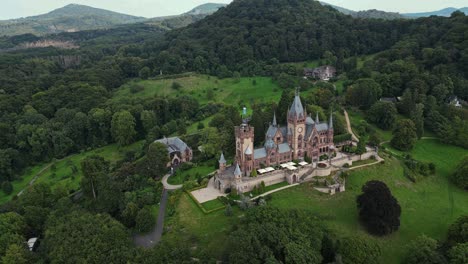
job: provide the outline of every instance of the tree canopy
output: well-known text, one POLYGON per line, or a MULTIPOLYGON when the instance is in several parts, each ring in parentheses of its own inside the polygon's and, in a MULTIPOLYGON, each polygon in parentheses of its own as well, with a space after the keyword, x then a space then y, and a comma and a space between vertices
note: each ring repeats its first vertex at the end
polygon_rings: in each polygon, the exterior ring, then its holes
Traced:
POLYGON ((401 208, 396 199, 391 193, 390 189, 386 185, 386 184, 380 181, 368 181, 362 188, 362 194, 357 197, 357 206, 359 210, 359 218, 361 222, 371 234, 382 236, 383 235, 387 235, 398 230, 400 223, 401 208))

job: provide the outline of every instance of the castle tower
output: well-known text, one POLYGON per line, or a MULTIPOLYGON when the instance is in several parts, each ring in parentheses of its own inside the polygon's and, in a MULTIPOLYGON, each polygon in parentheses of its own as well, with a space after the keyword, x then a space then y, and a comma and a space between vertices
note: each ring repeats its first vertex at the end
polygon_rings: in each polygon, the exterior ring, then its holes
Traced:
POLYGON ((218 172, 221 173, 225 171, 226 167, 226 161, 224 156, 222 152, 219 160, 219 168, 218 172))
POLYGON ((254 160, 254 154, 253 156, 254 146, 254 127, 252 127, 246 123, 245 123, 240 126, 235 126, 236 146, 236 161, 242 172, 244 176, 250 176, 250 174, 254 168, 253 164, 254 160))
POLYGON ((297 91, 292 105, 287 115, 288 123, 288 141, 293 151, 293 159, 297 159, 304 156, 305 148, 306 121, 307 114, 304 108, 300 99, 299 91, 297 91))

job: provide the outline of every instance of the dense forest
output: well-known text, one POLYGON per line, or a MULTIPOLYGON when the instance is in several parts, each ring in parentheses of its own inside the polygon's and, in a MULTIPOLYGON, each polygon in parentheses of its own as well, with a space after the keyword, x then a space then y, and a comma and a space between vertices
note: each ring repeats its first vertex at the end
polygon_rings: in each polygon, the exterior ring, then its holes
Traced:
MULTIPOLYGON (((48 185, 37 184, 20 197, 2 205, 0 232, 0 254, 4 263, 49 262, 53 263, 80 262, 103 262, 124 263, 126 259, 135 259, 135 263, 190 263, 193 259, 188 245, 161 245, 147 252, 131 246, 128 229, 145 231, 153 224, 144 221, 152 217, 147 206, 159 202, 162 191, 158 181, 165 172, 162 147, 152 143, 155 139, 176 133, 184 136, 188 125, 213 117, 204 136, 183 138, 193 147, 209 141, 212 157, 221 149, 229 153, 234 152, 233 126, 241 122, 238 109, 233 105, 213 103, 202 104, 189 94, 173 98, 153 97, 139 100, 125 99, 118 101, 110 100, 119 87, 134 79, 164 78, 190 71, 219 77, 270 76, 284 89, 279 103, 254 105, 252 120, 260 145, 265 124, 271 121, 271 112, 286 112, 296 86, 313 91, 303 98, 309 112, 319 113, 321 119, 342 106, 360 108, 365 114, 366 120, 383 129, 395 129, 391 145, 405 151, 428 130, 447 143, 468 148, 468 115, 465 109, 457 109, 447 104, 451 95, 468 101, 468 17, 459 11, 446 18, 434 17, 411 20, 385 20, 353 18, 316 2, 307 0, 238 0, 208 17, 178 30, 179 22, 153 25, 141 24, 119 26, 112 29, 63 33, 42 37, 27 35, 0 38, 0 49, 11 49, 22 43, 49 39, 74 42, 80 48, 70 49, 50 48, 0 51, 0 182, 4 192, 11 191, 11 184, 29 166, 114 143, 123 146, 145 139, 144 147, 137 153, 126 153, 126 157, 113 167, 103 157, 91 156, 81 163, 84 176, 81 185, 84 197, 76 202, 69 198, 70 190, 52 189, 48 185), (333 85, 325 83, 311 84, 303 80, 302 73, 288 63, 316 60, 336 66, 344 82, 343 94, 338 95, 333 85), (45 238, 38 254, 33 256, 17 245, 32 234, 45 238), (399 98, 396 104, 379 102, 380 97, 399 98), (359 60, 365 56, 366 60, 361 66, 359 60)), ((229 243, 239 246, 225 252, 224 260, 236 263, 248 261, 259 263, 299 262, 304 263, 328 263, 342 258, 345 263, 373 263, 380 253, 379 247, 357 238, 336 239, 336 234, 324 228, 320 219, 294 211, 281 211, 267 207, 249 211, 239 225, 230 231, 229 243), (279 232, 281 240, 270 238, 266 225, 279 232), (290 221, 296 218, 302 219, 297 224, 290 221)), ((460 238, 453 230, 442 247, 432 240, 423 238, 418 242, 443 261, 451 256, 451 250, 466 250, 466 237, 460 238)), ((369 134, 366 143, 377 145, 382 141, 363 122, 361 135, 369 134)), ((344 121, 335 115, 337 134, 345 135, 344 121)), ((216 262, 207 254, 199 257, 202 262, 216 262)), ((453 225, 454 231, 466 222, 466 217, 453 225)), ((142 88, 135 84, 130 90, 136 93, 142 88)))

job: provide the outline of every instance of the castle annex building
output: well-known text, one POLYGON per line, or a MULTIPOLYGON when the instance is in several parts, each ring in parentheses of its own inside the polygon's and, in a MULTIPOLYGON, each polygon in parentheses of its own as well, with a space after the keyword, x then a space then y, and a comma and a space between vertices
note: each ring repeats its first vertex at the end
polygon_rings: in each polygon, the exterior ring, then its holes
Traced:
POLYGON ((217 188, 221 190, 226 189, 241 183, 243 178, 252 176, 252 172, 259 169, 267 167, 274 167, 295 160, 303 160, 307 157, 314 162, 318 162, 321 155, 329 155, 331 151, 334 151, 333 136, 333 120, 331 115, 328 122, 320 122, 317 114, 314 121, 312 117, 308 116, 306 110, 303 106, 297 91, 291 106, 287 113, 287 126, 278 125, 274 114, 273 120, 267 131, 264 146, 260 148, 254 148, 254 137, 255 129, 246 122, 239 126, 235 126, 236 150, 235 164, 227 168, 223 154, 219 160, 220 166, 216 179, 217 188))

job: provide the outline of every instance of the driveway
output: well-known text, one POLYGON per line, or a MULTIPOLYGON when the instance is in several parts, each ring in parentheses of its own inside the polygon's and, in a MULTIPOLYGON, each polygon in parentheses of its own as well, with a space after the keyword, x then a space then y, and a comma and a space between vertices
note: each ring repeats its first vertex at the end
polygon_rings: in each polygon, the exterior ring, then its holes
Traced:
POLYGON ((162 236, 164 223, 165 211, 167 206, 168 194, 168 190, 164 189, 161 201, 158 215, 157 222, 153 229, 150 233, 143 235, 134 235, 134 243, 138 246, 149 248, 154 246, 160 242, 162 236))

